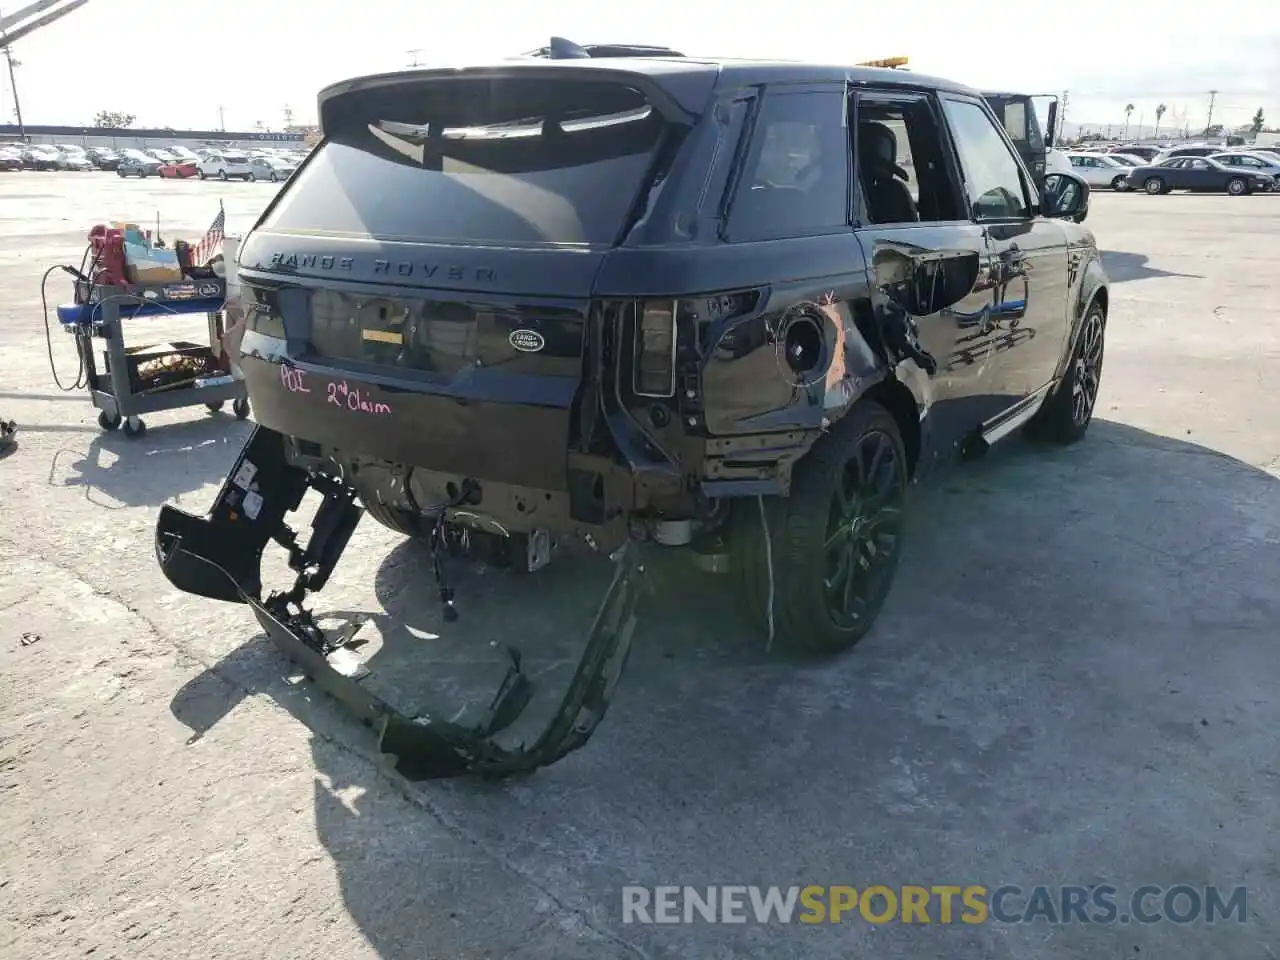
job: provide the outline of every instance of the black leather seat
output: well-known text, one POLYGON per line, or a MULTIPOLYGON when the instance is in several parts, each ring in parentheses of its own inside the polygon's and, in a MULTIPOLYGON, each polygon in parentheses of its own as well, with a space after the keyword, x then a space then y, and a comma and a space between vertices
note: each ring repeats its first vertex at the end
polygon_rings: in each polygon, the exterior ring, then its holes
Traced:
POLYGON ((863 121, 858 127, 858 149, 861 180, 865 191, 871 220, 876 223, 918 222, 920 218, 916 204, 905 182, 908 178, 907 173, 896 163, 897 140, 891 129, 878 121, 863 121))

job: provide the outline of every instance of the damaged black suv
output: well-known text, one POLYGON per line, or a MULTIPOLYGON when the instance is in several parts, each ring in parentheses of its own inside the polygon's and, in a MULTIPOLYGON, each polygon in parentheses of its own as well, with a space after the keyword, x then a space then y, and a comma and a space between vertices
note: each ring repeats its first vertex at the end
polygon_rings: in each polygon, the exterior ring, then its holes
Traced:
MULTIPOLYGON (((320 681, 382 727, 385 751, 429 755, 431 773, 528 769, 577 747, 600 719, 628 646, 641 555, 665 547, 687 547, 708 566, 736 567, 763 628, 794 647, 829 652, 852 646, 871 626, 889 590, 900 552, 909 484, 941 456, 975 453, 1020 427, 1065 444, 1086 433, 1099 387, 1109 295, 1093 235, 1075 222, 1087 211, 1089 187, 1069 174, 1051 175, 1042 194, 981 94, 959 85, 897 70, 705 59, 623 48, 465 69, 408 71, 353 80, 325 89, 318 100, 323 140, 242 241, 238 262, 248 324, 241 359, 258 425, 207 518, 164 507, 156 534, 160 563, 175 586, 204 596, 249 603, 266 629, 320 681), (322 632, 302 606, 306 594, 323 586, 363 512, 396 531, 425 537, 436 551, 438 578, 451 543, 488 543, 496 557, 536 570, 557 541, 576 540, 615 558, 618 569, 558 718, 537 743, 507 750, 493 738, 529 696, 517 662, 480 728, 398 716, 337 663, 352 632, 322 632), (292 589, 263 596, 258 563, 269 540, 287 547, 297 580, 292 589), (306 545, 284 521, 311 488, 323 497, 306 545)), ((440 595, 450 615, 454 597, 441 577, 440 595)))

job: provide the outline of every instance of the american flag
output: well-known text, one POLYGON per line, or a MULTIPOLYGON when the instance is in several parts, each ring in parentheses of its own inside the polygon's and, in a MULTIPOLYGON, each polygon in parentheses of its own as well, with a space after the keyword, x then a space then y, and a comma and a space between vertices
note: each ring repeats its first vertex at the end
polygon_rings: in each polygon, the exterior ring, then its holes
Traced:
POLYGON ((225 219, 225 210, 220 206, 219 213, 201 240, 192 250, 192 257, 191 262, 193 266, 206 266, 221 250, 221 245, 224 239, 225 219))

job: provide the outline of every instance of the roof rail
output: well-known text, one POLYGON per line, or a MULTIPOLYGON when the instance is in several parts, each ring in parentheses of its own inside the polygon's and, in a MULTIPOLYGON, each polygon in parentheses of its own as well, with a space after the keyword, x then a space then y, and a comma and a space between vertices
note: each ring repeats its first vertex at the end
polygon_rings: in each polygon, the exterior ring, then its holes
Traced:
POLYGON ((528 52, 523 56, 551 59, 625 58, 638 57, 683 57, 683 54, 668 47, 630 44, 592 44, 580 45, 561 37, 552 36, 547 46, 528 52))

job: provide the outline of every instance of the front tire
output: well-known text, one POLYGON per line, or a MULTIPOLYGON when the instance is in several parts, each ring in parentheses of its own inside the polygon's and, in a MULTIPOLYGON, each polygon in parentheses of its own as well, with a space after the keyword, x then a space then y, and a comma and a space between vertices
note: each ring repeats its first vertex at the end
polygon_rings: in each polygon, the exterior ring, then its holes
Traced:
POLYGON ((765 500, 764 512, 770 536, 766 545, 759 501, 741 500, 735 522, 745 594, 755 605, 759 621, 768 623, 771 567, 773 587, 772 611, 775 636, 787 648, 804 653, 831 654, 853 647, 873 626, 892 585, 900 550, 909 467, 899 427, 891 414, 877 402, 864 401, 849 411, 795 468, 790 497, 765 500))
POLYGON ((1097 399, 1104 357, 1106 314, 1102 306, 1095 301, 1089 307, 1065 375, 1060 383, 1028 425, 1027 433, 1030 438, 1064 445, 1074 443, 1083 438, 1091 422, 1097 399))
POLYGON ((257 178, 255 173, 251 172, 245 177, 248 182, 256 182, 257 178))
POLYGON ((1150 195, 1157 195, 1165 193, 1166 189, 1164 181, 1158 177, 1151 177, 1146 180, 1144 184, 1145 191, 1150 195))

